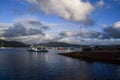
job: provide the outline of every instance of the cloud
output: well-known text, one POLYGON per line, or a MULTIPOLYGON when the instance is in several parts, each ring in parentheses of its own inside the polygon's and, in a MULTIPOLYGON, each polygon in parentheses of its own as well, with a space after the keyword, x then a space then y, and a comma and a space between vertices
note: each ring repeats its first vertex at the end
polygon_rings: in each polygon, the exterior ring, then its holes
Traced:
POLYGON ((83 39, 84 41, 83 40, 81 44, 86 45, 119 45, 120 41, 120 39, 83 39))
POLYGON ((65 32, 67 31, 63 32, 65 31, 59 33, 60 36, 65 37, 74 37, 87 38, 98 38, 99 37, 101 33, 94 30, 87 30, 83 28, 79 29, 81 30, 75 31, 69 31, 65 32))
MULTIPOLYGON (((12 21, 14 22, 10 24, 0 23, 0 37, 1 39, 19 41, 26 43, 37 43, 54 42, 63 42, 76 44, 91 45, 103 45, 118 44, 120 41, 120 21, 118 21, 112 25, 108 27, 105 26, 107 25, 103 25, 103 32, 98 32, 97 30, 89 29, 82 27, 78 30, 74 30, 68 31, 68 29, 64 30, 66 31, 59 30, 55 32, 52 33, 51 28, 55 28, 57 26, 62 27, 60 26, 66 27, 66 25, 62 24, 63 25, 55 24, 50 24, 50 22, 47 26, 47 23, 44 23, 40 21, 35 17, 20 17, 22 18, 18 18, 12 21), (51 27, 49 26, 52 25, 51 27)), ((73 26, 77 26, 75 25, 70 25, 73 26)), ((60 27, 59 29, 61 29, 60 27)))
POLYGON ((5 40, 12 41, 18 41, 30 44, 34 44, 43 42, 44 36, 45 35, 37 34, 35 35, 29 35, 23 36, 9 37, 1 37, 5 40))
POLYGON ((114 28, 119 29, 120 29, 120 21, 116 22, 113 26, 114 28))
POLYGON ((80 44, 84 43, 85 45, 84 40, 86 41, 86 39, 98 39, 101 34, 101 33, 94 30, 88 30, 84 28, 79 29, 81 30, 73 31, 63 31, 59 33, 59 37, 60 35, 61 37, 60 41, 69 43, 80 44))
POLYGON ((103 32, 102 37, 104 39, 108 39, 112 38, 115 39, 119 39, 120 37, 120 21, 117 22, 112 25, 108 27, 103 28, 103 32))
MULTIPOLYGON (((44 31, 48 29, 50 27, 48 26, 43 24, 38 20, 31 19, 25 18, 22 18, 14 20, 14 22, 10 27, 8 24, 9 27, 3 31, 2 29, 3 32, 0 34, 1 37, 17 37, 21 36, 34 35, 41 34, 39 35, 44 35, 44 31)), ((3 26, 5 25, 0 25, 3 26)))
POLYGON ((39 7, 39 9, 47 14, 54 14, 69 21, 81 22, 82 23, 88 25, 93 25, 93 21, 89 18, 90 13, 94 10, 94 8, 91 3, 87 1, 88 2, 84 2, 81 0, 27 0, 29 3, 34 4, 34 5, 39 7))
POLYGON ((96 5, 98 7, 103 7, 105 5, 104 0, 99 0, 96 5))

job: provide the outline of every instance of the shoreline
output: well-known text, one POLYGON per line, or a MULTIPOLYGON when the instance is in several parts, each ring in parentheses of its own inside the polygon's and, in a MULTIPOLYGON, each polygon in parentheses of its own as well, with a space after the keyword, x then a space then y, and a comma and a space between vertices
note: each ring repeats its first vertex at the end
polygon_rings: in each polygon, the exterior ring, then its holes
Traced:
POLYGON ((93 52, 95 51, 88 51, 86 52, 77 52, 63 53, 59 53, 59 55, 65 56, 73 58, 82 60, 90 62, 103 62, 107 63, 120 64, 120 51, 111 52, 109 51, 103 51, 105 52, 101 51, 103 52, 97 51, 93 52))

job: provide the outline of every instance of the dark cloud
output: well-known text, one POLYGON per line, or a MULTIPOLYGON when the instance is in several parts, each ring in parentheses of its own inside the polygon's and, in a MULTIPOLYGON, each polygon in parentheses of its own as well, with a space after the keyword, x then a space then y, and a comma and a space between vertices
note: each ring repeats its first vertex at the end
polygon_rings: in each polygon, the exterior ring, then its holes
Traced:
POLYGON ((17 37, 21 36, 34 35, 39 34, 44 35, 44 31, 48 29, 49 26, 44 25, 40 22, 34 21, 28 21, 29 26, 25 25, 21 23, 18 23, 18 22, 12 25, 14 26, 10 27, 9 28, 5 30, 3 34, 0 34, 1 37, 17 37), (35 27, 33 25, 39 26, 37 28, 33 28, 35 27), (32 26, 32 27, 31 28, 31 26, 32 26))
POLYGON ((89 19, 83 22, 84 24, 90 26, 92 26, 96 23, 91 19, 89 19))
POLYGON ((60 32, 59 35, 63 37, 67 37, 68 36, 66 32, 60 32))
POLYGON ((39 21, 28 21, 28 23, 33 25, 37 25, 38 26, 43 24, 39 21))
POLYGON ((120 38, 120 22, 116 22, 116 23, 109 27, 104 28, 103 31, 102 35, 102 39, 111 39, 109 38, 118 39, 120 38))
POLYGON ((107 27, 109 28, 105 28, 103 34, 102 38, 114 38, 115 39, 120 38, 120 29, 118 29, 111 27, 107 27))
POLYGON ((101 33, 94 30, 89 31, 84 33, 81 32, 76 35, 79 36, 80 36, 84 38, 98 38, 99 37, 101 33))
POLYGON ((63 37, 75 37, 88 38, 98 38, 99 37, 101 33, 93 30, 89 31, 85 30, 81 30, 79 31, 75 32, 77 31, 72 32, 74 31, 69 32, 71 31, 67 32, 60 32, 59 35, 63 37))
POLYGON ((26 35, 26 28, 24 28, 24 26, 20 24, 14 24, 13 27, 8 28, 2 36, 7 37, 12 37, 19 36, 26 35))

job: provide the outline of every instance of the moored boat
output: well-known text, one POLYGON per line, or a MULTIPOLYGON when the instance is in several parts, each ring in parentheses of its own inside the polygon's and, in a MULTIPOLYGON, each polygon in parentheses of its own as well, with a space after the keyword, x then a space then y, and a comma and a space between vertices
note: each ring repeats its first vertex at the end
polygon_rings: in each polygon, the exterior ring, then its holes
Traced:
POLYGON ((29 46, 31 47, 27 50, 30 52, 47 52, 49 51, 45 48, 38 48, 34 46, 29 46))

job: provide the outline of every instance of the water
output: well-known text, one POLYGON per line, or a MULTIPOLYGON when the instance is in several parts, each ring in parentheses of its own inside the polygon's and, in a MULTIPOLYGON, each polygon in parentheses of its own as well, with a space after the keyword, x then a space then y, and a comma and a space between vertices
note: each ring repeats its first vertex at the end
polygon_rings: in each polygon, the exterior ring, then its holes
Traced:
POLYGON ((0 80, 120 80, 120 65, 116 64, 110 64, 97 62, 91 63, 93 62, 87 62, 76 59, 75 59, 68 57, 63 56, 56 54, 59 52, 57 51, 51 51, 48 53, 34 53, 28 52, 26 48, 6 48, 4 49, 0 49, 0 80))

